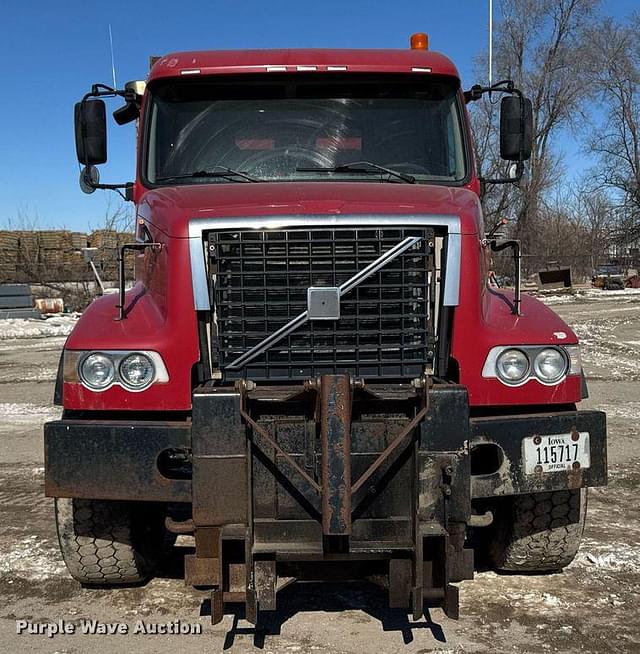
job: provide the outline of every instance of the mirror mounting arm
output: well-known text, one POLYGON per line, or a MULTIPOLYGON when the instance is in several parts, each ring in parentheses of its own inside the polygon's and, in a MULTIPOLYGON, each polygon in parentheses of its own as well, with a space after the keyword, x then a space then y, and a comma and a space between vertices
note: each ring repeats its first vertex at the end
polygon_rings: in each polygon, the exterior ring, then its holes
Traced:
POLYGON ((485 87, 477 84, 472 86, 469 90, 464 92, 464 98, 467 103, 480 100, 485 93, 497 92, 513 94, 522 97, 522 92, 516 88, 514 82, 511 80, 503 80, 498 82, 497 82, 491 86, 485 87))
POLYGON ((87 166, 82 170, 83 180, 87 186, 94 189, 108 190, 112 190, 116 192, 126 201, 133 201, 133 191, 134 185, 132 182, 128 182, 120 184, 106 184, 93 181, 91 177, 91 166, 87 166), (124 189, 124 193, 120 192, 124 189))
POLYGON ((90 98, 95 97, 117 97, 115 96, 125 97, 126 91, 116 89, 100 83, 96 83, 91 86, 91 90, 82 97, 82 102, 84 102, 90 98))
POLYGON ((520 161, 515 163, 516 169, 516 173, 513 177, 499 178, 494 179, 481 177, 479 177, 481 184, 491 184, 496 185, 512 183, 518 183, 522 178, 524 174, 524 162, 520 161))
MULTIPOLYGON (((520 132, 524 133, 526 118, 525 119, 524 96, 521 90, 517 88, 512 80, 502 80, 490 86, 473 85, 469 90, 463 93, 466 104, 480 100, 485 93, 491 93, 495 92, 508 94, 516 96, 520 99, 520 132)), ((520 140, 520 155, 519 159, 516 163, 515 175, 513 177, 501 178, 490 178, 478 177, 483 188, 488 184, 496 185, 521 182, 524 172, 524 139, 520 140)))

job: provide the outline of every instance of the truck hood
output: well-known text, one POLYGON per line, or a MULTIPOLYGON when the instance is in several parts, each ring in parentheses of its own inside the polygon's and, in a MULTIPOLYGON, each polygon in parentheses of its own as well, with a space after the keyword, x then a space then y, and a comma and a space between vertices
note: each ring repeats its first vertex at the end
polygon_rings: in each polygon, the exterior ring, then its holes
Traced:
POLYGON ((456 215, 460 217, 462 233, 473 234, 482 233, 479 197, 469 189, 419 184, 412 185, 398 183, 286 182, 280 183, 245 183, 189 185, 159 188, 146 192, 139 203, 138 216, 171 237, 183 238, 188 235, 189 220, 244 216, 295 215, 410 214, 456 215))

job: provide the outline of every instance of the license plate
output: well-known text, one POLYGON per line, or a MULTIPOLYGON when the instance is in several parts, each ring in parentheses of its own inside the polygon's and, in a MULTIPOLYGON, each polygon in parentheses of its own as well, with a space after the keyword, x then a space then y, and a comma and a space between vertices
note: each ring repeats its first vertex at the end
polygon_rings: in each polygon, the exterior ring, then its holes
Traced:
POLYGON ((564 434, 544 435, 537 435, 523 439, 523 455, 525 470, 525 474, 532 474, 590 468, 589 432, 573 432, 564 434))

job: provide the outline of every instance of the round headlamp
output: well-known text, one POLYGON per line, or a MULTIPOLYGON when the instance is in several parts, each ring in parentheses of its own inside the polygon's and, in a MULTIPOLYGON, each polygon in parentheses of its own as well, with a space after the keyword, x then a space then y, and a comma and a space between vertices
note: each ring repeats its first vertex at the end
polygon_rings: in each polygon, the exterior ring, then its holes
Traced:
POLYGON ((105 388, 113 382, 115 375, 115 366, 112 359, 108 355, 100 353, 92 353, 83 360, 79 368, 79 373, 82 380, 88 387, 96 390, 100 390, 105 388))
POLYGON ((504 351, 498 357, 496 361, 496 372, 500 379, 509 384, 516 384, 525 379, 529 371, 529 360, 526 354, 521 350, 512 348, 504 351))
POLYGON ((119 373, 123 384, 132 389, 138 390, 146 387, 153 382, 155 375, 155 368, 154 364, 150 358, 144 354, 140 353, 134 353, 124 358, 120 364, 119 369, 119 373))
POLYGON ((542 382, 548 383, 552 383, 556 382, 562 378, 566 372, 567 366, 567 360, 559 350, 552 348, 546 348, 538 353, 535 358, 533 368, 536 375, 542 382))

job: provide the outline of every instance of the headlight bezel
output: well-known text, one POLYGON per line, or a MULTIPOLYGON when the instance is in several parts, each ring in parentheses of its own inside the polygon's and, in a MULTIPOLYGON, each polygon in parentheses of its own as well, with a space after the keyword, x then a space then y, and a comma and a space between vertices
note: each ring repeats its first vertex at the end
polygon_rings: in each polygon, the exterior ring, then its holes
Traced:
POLYGON ((482 378, 496 379, 506 386, 513 387, 521 386, 531 381, 535 381, 544 386, 556 386, 569 377, 582 375, 582 367, 581 363, 579 345, 573 343, 565 345, 554 344, 538 345, 502 345, 491 348, 485 360, 482 371, 482 378), (497 364, 499 357, 509 350, 518 350, 524 353, 529 362, 528 372, 521 380, 514 382, 504 379, 498 372, 497 364), (552 380, 547 379, 538 373, 535 364, 537 357, 544 351, 549 349, 557 351, 565 362, 562 374, 552 380))
POLYGON ((166 366, 160 354, 154 351, 130 349, 132 350, 88 350, 84 351, 70 350, 65 350, 65 358, 64 379, 65 383, 79 383, 90 391, 99 393, 107 391, 113 387, 118 386, 129 392, 135 393, 144 391, 158 383, 168 383, 169 377, 166 366), (143 386, 133 386, 121 372, 121 365, 128 358, 136 355, 143 356, 149 360, 153 369, 153 373, 150 379, 143 386), (83 366, 88 359, 95 354, 107 358, 112 366, 113 373, 108 384, 101 387, 92 384, 83 373, 83 366))

